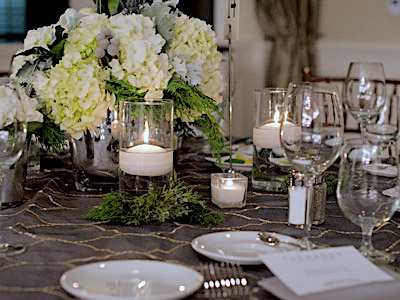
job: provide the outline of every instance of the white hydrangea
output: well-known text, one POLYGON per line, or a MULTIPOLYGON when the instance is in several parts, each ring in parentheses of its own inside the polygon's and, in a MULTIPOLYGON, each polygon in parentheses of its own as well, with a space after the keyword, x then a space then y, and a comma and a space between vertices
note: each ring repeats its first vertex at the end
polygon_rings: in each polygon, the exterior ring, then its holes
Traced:
POLYGON ((94 50, 98 47, 98 43, 96 39, 96 35, 101 32, 103 28, 108 26, 109 22, 108 17, 104 14, 98 14, 96 13, 85 16, 80 19, 76 28, 68 33, 68 38, 65 44, 64 56, 73 56, 77 57, 79 53, 83 60, 83 58, 94 56, 94 50))
POLYGON ((110 18, 110 27, 112 34, 118 38, 120 42, 118 59, 113 59, 110 64, 112 75, 118 79, 123 80, 135 87, 139 87, 141 92, 147 92, 151 95, 160 95, 160 91, 165 89, 171 76, 169 60, 167 55, 161 52, 165 42, 161 35, 156 33, 154 23, 150 18, 140 15, 133 14, 131 15, 117 15, 110 18))
POLYGON ((113 109, 115 101, 115 97, 108 94, 105 90, 106 81, 111 77, 108 68, 101 67, 98 60, 94 54, 94 50, 98 45, 96 40, 96 36, 104 27, 108 26, 108 19, 105 15, 95 14, 91 14, 80 19, 76 28, 70 31, 65 46, 64 55, 59 64, 44 72, 37 72, 33 85, 35 90, 44 103, 47 111, 52 119, 57 124, 74 138, 80 138, 85 130, 92 130, 99 126, 103 123, 109 109, 113 109))
POLYGON ((106 93, 105 88, 106 79, 109 79, 109 72, 105 69, 99 66, 96 59, 79 60, 76 64, 67 67, 63 65, 63 60, 57 65, 51 69, 38 75, 33 83, 34 87, 40 98, 43 101, 50 116, 54 121, 57 124, 74 138, 80 138, 86 129, 93 130, 102 124, 107 114, 107 109, 113 109, 115 102, 115 97, 106 93))
MULTIPOLYGON (((18 50, 17 54, 30 49, 34 47, 42 47, 49 50, 48 45, 52 44, 56 40, 54 25, 48 26, 28 31, 27 35, 24 41, 24 46, 23 50, 18 50)), ((16 75, 21 68, 28 62, 34 63, 38 56, 34 54, 28 55, 30 56, 19 55, 15 57, 12 62, 12 72, 11 77, 16 79, 16 75)), ((30 78, 19 78, 27 80, 30 78)))
MULTIPOLYGON (((17 76, 18 71, 28 62, 35 63, 33 62, 37 59, 37 55, 32 54, 32 55, 27 56, 21 55, 15 56, 12 62, 11 71, 12 72, 10 77, 12 78, 16 78, 17 76)), ((20 79, 25 81, 28 78, 20 78, 20 79)))
POLYGON ((47 26, 43 27, 33 30, 28 31, 27 35, 24 41, 24 50, 26 50, 30 49, 34 47, 42 47, 46 49, 48 49, 48 45, 53 43, 56 39, 55 34, 55 29, 54 25, 50 25, 52 26, 47 26))
POLYGON ((23 96, 19 99, 14 89, 6 85, 0 85, 0 127, 3 127, 13 123, 13 122, 20 121, 32 122, 34 121, 39 122, 43 122, 43 116, 38 110, 39 104, 37 100, 32 98, 27 97, 22 94, 23 96))
MULTIPOLYGON (((217 49, 215 33, 205 22, 196 18, 191 18, 185 15, 181 15, 176 18, 176 23, 174 29, 175 34, 170 46, 168 54, 172 61, 175 56, 185 60, 187 69, 187 73, 184 79, 194 85, 198 85, 199 90, 219 103, 223 100, 220 94, 223 90, 222 77, 220 73, 221 54, 217 49), (201 74, 196 66, 199 64, 201 65, 201 74), (200 75, 201 83, 197 80, 200 75)), ((182 74, 182 70, 177 70, 177 74, 182 74)))

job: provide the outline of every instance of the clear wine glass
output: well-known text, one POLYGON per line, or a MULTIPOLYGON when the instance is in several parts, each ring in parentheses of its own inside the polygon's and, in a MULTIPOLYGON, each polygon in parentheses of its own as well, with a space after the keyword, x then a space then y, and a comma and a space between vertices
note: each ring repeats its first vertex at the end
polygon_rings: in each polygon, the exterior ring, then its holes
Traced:
POLYGON ((313 183, 316 177, 326 170, 338 157, 343 146, 343 111, 336 86, 325 83, 301 83, 299 84, 290 84, 286 95, 284 107, 284 112, 280 130, 281 144, 289 162, 293 169, 304 174, 305 184, 308 190, 306 194, 306 203, 304 221, 305 236, 302 240, 303 245, 309 249, 315 248, 310 239, 310 234, 312 222, 312 193, 313 183))
POLYGON ((347 111, 359 122, 361 133, 364 140, 366 137, 366 128, 369 123, 378 116, 383 107, 385 102, 386 92, 385 77, 383 64, 379 62, 351 62, 349 66, 343 91, 344 101, 347 111))
POLYGON ((361 227, 362 231, 362 239, 360 251, 364 256, 374 262, 393 262, 394 256, 386 252, 374 249, 372 242, 372 234, 374 226, 379 226, 390 219, 399 205, 399 200, 398 181, 399 177, 398 162, 398 152, 395 140, 388 143, 375 145, 371 144, 357 144, 353 142, 347 142, 342 156, 339 174, 339 182, 337 190, 338 203, 345 216, 355 224, 361 227))
MULTIPOLYGON (((5 176, 5 172, 14 164, 15 164, 20 157, 24 148, 26 139, 27 129, 22 105, 21 105, 15 101, 20 101, 17 90, 17 83, 9 78, 2 78, 0 81, 0 99, 3 109, 11 108, 13 105, 15 110, 20 110, 13 115, 11 111, 5 118, 3 114, 0 123, 0 184, 5 176), (19 119, 14 119, 15 116, 19 119)), ((22 253, 26 248, 22 245, 18 245, 6 242, 7 241, 0 241, 0 256, 7 256, 22 253)))

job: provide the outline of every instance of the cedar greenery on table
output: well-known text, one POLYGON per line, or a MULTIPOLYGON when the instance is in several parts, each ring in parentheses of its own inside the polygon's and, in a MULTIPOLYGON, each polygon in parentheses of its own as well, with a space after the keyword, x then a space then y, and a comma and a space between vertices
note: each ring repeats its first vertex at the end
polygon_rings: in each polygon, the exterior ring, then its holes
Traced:
POLYGON ((163 222, 171 222, 176 221, 189 224, 198 224, 204 227, 209 227, 217 225, 223 222, 224 218, 223 214, 212 210, 208 208, 204 201, 200 200, 201 195, 186 186, 180 180, 173 180, 167 186, 155 188, 140 196, 135 196, 117 191, 107 194, 99 206, 94 207, 86 217, 93 221, 104 221, 113 224, 131 225, 138 226, 152 223, 163 222))

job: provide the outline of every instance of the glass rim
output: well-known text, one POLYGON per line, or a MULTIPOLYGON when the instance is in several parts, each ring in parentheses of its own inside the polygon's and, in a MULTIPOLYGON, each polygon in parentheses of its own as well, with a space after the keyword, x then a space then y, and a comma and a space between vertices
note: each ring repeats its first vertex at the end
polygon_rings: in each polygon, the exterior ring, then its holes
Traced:
POLYGON ((216 178, 224 180, 244 180, 248 178, 242 174, 238 173, 211 173, 211 177, 214 178, 216 178))
POLYGON ((351 64, 350 65, 356 64, 377 65, 382 65, 383 67, 383 62, 375 61, 353 61, 349 63, 351 64))
POLYGON ((339 90, 336 84, 329 82, 306 81, 302 82, 290 82, 288 85, 288 90, 291 88, 304 88, 311 87, 316 86, 314 87, 324 88, 324 87, 328 88, 332 88, 332 92, 334 92, 337 94, 339 94, 339 90))
POLYGON ((273 92, 278 93, 283 92, 287 92, 287 88, 275 87, 268 87, 264 88, 257 88, 256 87, 255 92, 273 92))
MULTIPOLYGON (((173 106, 173 100, 171 99, 165 99, 155 98, 153 99, 146 99, 142 101, 135 101, 123 100, 119 101, 119 104, 123 104, 123 105, 127 104, 142 105, 163 105, 172 104, 173 106)), ((132 98, 135 99, 139 100, 139 98, 132 98)))

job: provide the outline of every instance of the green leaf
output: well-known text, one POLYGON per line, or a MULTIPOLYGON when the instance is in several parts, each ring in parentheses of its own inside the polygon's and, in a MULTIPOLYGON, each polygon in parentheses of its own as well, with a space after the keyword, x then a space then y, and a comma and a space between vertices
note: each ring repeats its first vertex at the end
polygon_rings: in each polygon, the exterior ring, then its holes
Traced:
POLYGON ((31 134, 35 133, 38 130, 42 127, 42 123, 38 122, 28 122, 28 132, 31 134))
POLYGON ((149 17, 153 19, 156 26, 157 31, 167 42, 167 44, 173 39, 175 22, 176 15, 170 13, 170 9, 165 2, 157 2, 159 3, 154 3, 150 6, 147 6, 142 9, 141 14, 145 16, 149 17))
POLYGON ((97 12, 99 13, 103 13, 108 15, 109 16, 110 16, 108 8, 108 1, 110 0, 93 0, 97 7, 97 12))
POLYGON ((51 52, 53 56, 53 63, 54 65, 58 63, 63 55, 65 42, 66 42, 66 39, 62 39, 57 45, 55 45, 51 51, 51 52))
POLYGON ((16 54, 13 57, 13 58, 17 56, 23 55, 24 56, 28 56, 34 54, 36 55, 49 57, 51 56, 51 52, 48 50, 42 47, 34 47, 32 48, 27 50, 16 54))
POLYGON ((112 15, 113 15, 118 12, 119 2, 121 1, 117 0, 108 0, 108 6, 109 14, 112 15))

